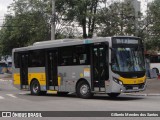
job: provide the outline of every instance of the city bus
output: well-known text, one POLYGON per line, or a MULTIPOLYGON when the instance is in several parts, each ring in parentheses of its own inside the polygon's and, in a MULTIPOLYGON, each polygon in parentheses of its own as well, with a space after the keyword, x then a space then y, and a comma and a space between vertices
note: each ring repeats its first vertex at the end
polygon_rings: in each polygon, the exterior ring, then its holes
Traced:
POLYGON ((48 91, 55 91, 59 94, 76 93, 77 96, 83 98, 89 98, 93 96, 93 94, 105 93, 112 97, 116 97, 122 93, 138 92, 145 90, 145 86, 146 78, 145 72, 144 51, 142 41, 140 38, 136 37, 122 36, 117 37, 100 37, 89 39, 66 39, 37 42, 32 45, 27 47, 17 48, 13 49, 12 53, 13 59, 12 64, 13 80, 14 86, 20 89, 25 90, 30 90, 32 95, 39 95, 48 93, 48 91))
POLYGON ((157 54, 151 54, 149 55, 150 61, 150 69, 155 70, 157 74, 158 75, 160 71, 160 53, 155 53, 157 54))

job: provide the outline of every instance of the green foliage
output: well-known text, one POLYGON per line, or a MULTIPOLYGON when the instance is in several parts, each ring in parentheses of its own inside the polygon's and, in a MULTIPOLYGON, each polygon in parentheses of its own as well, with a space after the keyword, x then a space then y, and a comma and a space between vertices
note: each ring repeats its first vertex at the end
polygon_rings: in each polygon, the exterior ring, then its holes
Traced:
POLYGON ((81 27, 82 25, 83 34, 83 38, 92 37, 94 31, 97 18, 96 19, 98 7, 100 6, 101 0, 69 0, 67 1, 68 7, 67 11, 65 15, 67 19, 73 21, 77 22, 81 27))
POLYGON ((41 4, 37 1, 29 0, 22 0, 24 1, 19 0, 15 0, 15 1, 10 8, 12 10, 14 10, 15 14, 14 16, 9 15, 4 18, 6 19, 0 32, 1 54, 5 55, 7 54, 11 54, 12 49, 18 47, 23 47, 31 44, 34 42, 38 41, 47 40, 50 38, 49 27, 46 17, 41 11, 41 5, 45 5, 46 4, 41 4))
POLYGON ((99 36, 105 36, 122 35, 135 35, 135 14, 133 6, 130 3, 116 2, 112 4, 109 7, 99 10, 98 22, 99 30, 99 36))
MULTIPOLYGON (((104 7, 104 0, 56 0, 56 13, 54 18, 56 25, 56 38, 70 38, 81 37, 85 38, 92 37, 94 32, 98 33, 98 36, 103 36, 126 35, 136 35, 144 39, 148 49, 156 48, 159 49, 160 43, 160 34, 159 30, 160 26, 160 4, 159 0, 156 0, 149 5, 148 13, 146 14, 149 15, 142 20, 142 14, 139 14, 138 18, 135 18, 134 7, 129 3, 127 4, 123 2, 113 2, 110 6, 104 7), (136 19, 138 24, 138 31, 136 31, 135 23, 136 19), (79 32, 82 28, 82 34, 79 32)), ((52 19, 51 14, 51 0, 14 0, 13 4, 9 7, 10 11, 14 11, 14 15, 6 15, 4 23, 2 28, 0 31, 0 54, 5 55, 11 54, 11 50, 16 47, 22 47, 30 45, 35 42, 39 41, 50 40, 50 23, 52 19)))
POLYGON ((160 4, 159 0, 154 0, 150 5, 149 3, 149 8, 147 13, 148 17, 147 18, 148 25, 147 29, 148 28, 146 32, 147 32, 146 37, 146 43, 147 49, 155 50, 159 51, 160 49, 160 13, 159 15, 160 11, 160 4))

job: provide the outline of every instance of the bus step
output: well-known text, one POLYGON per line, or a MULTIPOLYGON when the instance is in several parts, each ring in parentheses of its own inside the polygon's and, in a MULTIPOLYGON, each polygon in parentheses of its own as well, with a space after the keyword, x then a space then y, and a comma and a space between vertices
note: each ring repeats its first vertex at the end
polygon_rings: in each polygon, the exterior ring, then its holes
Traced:
POLYGON ((57 91, 53 90, 47 90, 47 93, 50 94, 57 94, 57 91))

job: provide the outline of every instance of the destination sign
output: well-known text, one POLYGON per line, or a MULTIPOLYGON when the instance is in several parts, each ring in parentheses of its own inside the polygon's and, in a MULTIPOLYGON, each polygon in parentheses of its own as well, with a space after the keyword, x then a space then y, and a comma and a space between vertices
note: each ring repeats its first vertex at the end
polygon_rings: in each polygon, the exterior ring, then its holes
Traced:
POLYGON ((113 39, 113 44, 138 44, 139 42, 139 40, 137 39, 123 38, 117 38, 113 39))

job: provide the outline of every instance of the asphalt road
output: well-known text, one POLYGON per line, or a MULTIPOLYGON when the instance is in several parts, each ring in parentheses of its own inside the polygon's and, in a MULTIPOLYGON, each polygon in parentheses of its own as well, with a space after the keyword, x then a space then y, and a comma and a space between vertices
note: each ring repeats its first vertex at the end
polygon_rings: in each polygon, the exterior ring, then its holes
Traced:
MULTIPOLYGON (((30 92, 26 91, 22 91, 18 90, 12 86, 12 80, 1 78, 0 81, 0 111, 160 111, 160 96, 158 95, 146 95, 146 93, 138 94, 123 94, 118 97, 119 98, 113 99, 112 99, 106 95, 96 95, 91 99, 84 99, 78 98, 74 95, 60 96, 50 94, 43 96, 34 96, 30 95, 30 92)), ((151 119, 156 119, 158 120, 160 118, 138 118, 132 117, 134 118, 124 118, 124 120, 128 120, 142 119, 140 120, 146 119, 150 120, 151 119)), ((100 119, 108 120, 109 119, 113 119, 111 118, 93 118, 99 120, 100 119)), ((77 119, 94 119, 92 118, 76 118, 77 119)), ((123 117, 119 117, 121 118, 115 118, 114 119, 114 120, 121 119, 123 119, 123 117)), ((68 119, 74 120, 75 118, 65 118, 67 120, 68 119)), ((63 118, 57 118, 60 119, 65 119, 63 118)))

